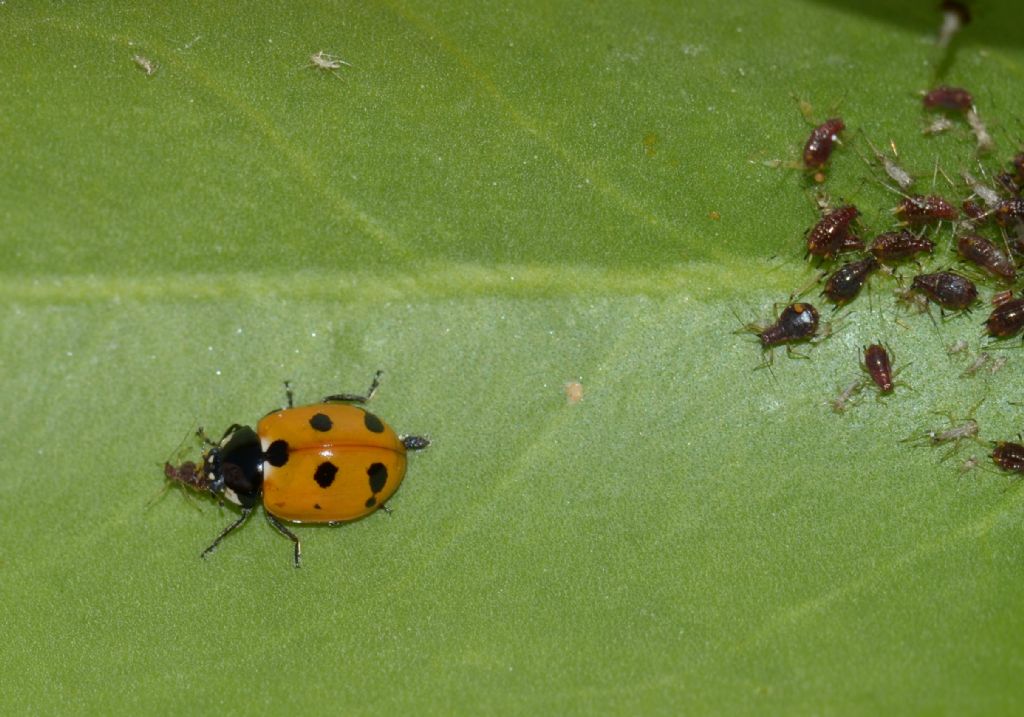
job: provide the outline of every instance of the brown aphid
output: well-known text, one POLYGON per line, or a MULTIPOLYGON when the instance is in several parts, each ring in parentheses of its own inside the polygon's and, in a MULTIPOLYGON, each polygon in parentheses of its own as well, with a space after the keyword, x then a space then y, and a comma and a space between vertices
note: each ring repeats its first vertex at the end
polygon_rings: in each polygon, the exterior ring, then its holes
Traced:
POLYGON ((913 224, 922 224, 946 220, 953 221, 957 219, 959 214, 956 208, 943 198, 932 195, 927 196, 915 195, 903 199, 893 212, 907 222, 913 224))
POLYGON ((987 217, 988 215, 985 210, 972 199, 967 199, 962 204, 963 213, 971 220, 981 220, 987 217))
POLYGON ((864 365, 872 380, 883 394, 891 393, 894 386, 890 357, 886 349, 881 344, 872 344, 864 349, 864 365))
POLYGON ((985 323, 987 333, 994 338, 1008 338, 1020 333, 1024 326, 1024 299, 1012 299, 995 307, 985 323))
POLYGON ((1018 196, 1021 195, 1023 182, 1019 176, 1004 171, 996 174, 996 181, 1007 193, 1018 196))
POLYGON ((1013 296, 1012 290, 1007 290, 996 292, 991 298, 991 303, 993 307, 999 306, 1011 300, 1013 296))
POLYGON ((908 230, 903 230, 896 232, 888 232, 878 235, 873 241, 870 247, 871 253, 880 261, 895 261, 912 257, 920 253, 931 253, 934 248, 934 243, 926 238, 917 236, 908 230))
POLYGON ((995 208, 994 213, 996 221, 1000 226, 1007 227, 1015 223, 1024 221, 1024 199, 1016 197, 1001 201, 995 208))
POLYGON ((802 341, 813 337, 817 330, 819 321, 819 314, 815 307, 807 303, 798 302, 785 307, 775 323, 759 331, 758 336, 764 348, 768 348, 784 344, 802 341))
POLYGON ((197 464, 191 461, 186 461, 175 467, 170 462, 165 462, 164 469, 165 477, 170 480, 186 485, 197 491, 202 491, 210 489, 211 481, 206 475, 204 475, 197 464))
POLYGON ((947 309, 954 310, 964 310, 969 308, 977 298, 978 294, 977 289, 973 282, 961 275, 953 272, 936 272, 938 273, 916 275, 912 283, 912 289, 919 291, 924 294, 932 301, 947 309))
POLYGON ((809 232, 807 238, 807 254, 830 259, 846 248, 846 241, 849 237, 850 225, 860 213, 854 205, 847 205, 838 208, 824 216, 809 232))
POLYGON ((804 164, 809 169, 817 169, 823 167, 827 162, 839 137, 839 133, 845 129, 845 125, 841 118, 831 118, 814 129, 807 140, 803 153, 804 164))
POLYGON ((997 248, 994 243, 983 237, 976 235, 962 235, 957 240, 957 250, 960 256, 966 260, 984 269, 993 275, 1012 282, 1016 277, 1016 266, 1012 259, 997 248))
POLYGON ((991 457, 996 466, 1005 471, 1024 474, 1024 445, 1013 442, 996 441, 991 457))
POLYGON ((939 86, 926 93, 923 98, 924 108, 928 110, 939 110, 957 112, 965 112, 973 106, 973 97, 966 89, 946 86, 939 86))
POLYGON ((822 295, 838 305, 842 305, 854 299, 858 294, 871 272, 878 268, 878 263, 874 256, 869 256, 863 259, 844 264, 830 276, 826 282, 822 295))

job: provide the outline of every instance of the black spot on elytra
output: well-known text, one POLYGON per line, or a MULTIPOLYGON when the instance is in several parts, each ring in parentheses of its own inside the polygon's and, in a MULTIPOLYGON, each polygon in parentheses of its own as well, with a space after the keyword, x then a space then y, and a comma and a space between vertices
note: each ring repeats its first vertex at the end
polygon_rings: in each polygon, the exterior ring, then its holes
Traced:
POLYGON ((314 509, 319 510, 321 510, 322 509, 320 505, 318 504, 314 504, 314 509))
POLYGON ((365 503, 366 508, 371 508, 375 506, 376 504, 376 498, 372 495, 365 503))
POLYGON ((371 491, 375 494, 380 492, 385 487, 388 477, 388 473, 386 467, 380 462, 371 464, 367 470, 371 491))
POLYGON ((285 440, 279 439, 270 444, 265 455, 267 461, 274 467, 282 467, 287 463, 289 455, 289 448, 288 444, 285 440))
POLYGON ((317 413, 309 419, 309 425, 315 430, 319 432, 328 432, 333 426, 333 421, 326 415, 321 413, 317 413))
POLYGON ((328 488, 333 482, 337 473, 338 469, 335 465, 328 461, 320 464, 317 468, 314 475, 314 480, 324 489, 328 488))
POLYGON ((381 420, 371 413, 365 411, 364 416, 364 423, 366 428, 373 433, 382 433, 384 430, 384 425, 381 420))

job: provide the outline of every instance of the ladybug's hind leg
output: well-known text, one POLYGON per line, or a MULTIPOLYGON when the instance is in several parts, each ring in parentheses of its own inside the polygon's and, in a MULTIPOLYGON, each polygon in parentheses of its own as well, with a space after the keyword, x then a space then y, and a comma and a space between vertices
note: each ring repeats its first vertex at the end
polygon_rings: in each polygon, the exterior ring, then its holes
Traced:
POLYGON ((297 568, 301 566, 301 544, 297 536, 279 521, 275 516, 268 512, 264 512, 265 516, 268 522, 279 532, 290 539, 294 544, 294 566, 297 568))
POLYGON ((213 551, 226 536, 245 522, 253 508, 242 508, 241 515, 237 520, 224 529, 210 545, 201 554, 200 558, 205 558, 209 553, 213 551))
POLYGON ((383 372, 382 370, 377 370, 374 375, 370 386, 365 395, 353 394, 343 394, 331 395, 324 398, 322 402, 344 402, 364 404, 371 400, 379 386, 381 376, 383 372))

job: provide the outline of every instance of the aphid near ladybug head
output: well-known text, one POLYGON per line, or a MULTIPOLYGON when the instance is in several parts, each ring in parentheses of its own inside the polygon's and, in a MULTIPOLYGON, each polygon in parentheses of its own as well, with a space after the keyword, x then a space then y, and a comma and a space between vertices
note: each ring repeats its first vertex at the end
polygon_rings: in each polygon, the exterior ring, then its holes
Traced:
POLYGON ((989 335, 995 338, 1008 338, 1020 333, 1024 326, 1024 299, 1012 299, 1002 303, 995 307, 985 323, 986 331, 989 335))
POLYGON ((938 110, 954 112, 965 112, 973 106, 973 97, 966 89, 946 86, 939 86, 926 93, 923 97, 923 105, 926 110, 938 110))
POLYGON ((870 246, 871 253, 880 261, 895 261, 910 258, 920 253, 932 253, 935 244, 922 236, 918 236, 907 230, 902 230, 897 232, 887 232, 879 235, 875 238, 870 246))
POLYGON ((982 268, 994 276, 1010 281, 1016 279, 1016 266, 1012 259, 1002 252, 989 240, 983 237, 975 235, 962 235, 957 240, 957 250, 960 256, 966 260, 982 268))
POLYGON ((917 195, 904 198, 892 212, 909 224, 925 224, 945 220, 954 221, 958 218, 959 214, 956 208, 943 198, 933 195, 927 196, 917 195))
POLYGON ((852 300, 857 296, 868 277, 878 267, 878 263, 874 256, 869 256, 863 259, 845 264, 835 271, 827 280, 822 295, 840 306, 852 300))
POLYGON ((1024 474, 1024 445, 1013 442, 998 441, 994 443, 994 447, 991 457, 996 466, 1005 471, 1020 474, 1024 474))
POLYGON ((893 376, 890 357, 885 347, 879 344, 873 344, 864 348, 864 366, 871 378, 882 394, 892 393, 894 387, 893 376))
POLYGON ((919 291, 943 308, 953 310, 966 310, 976 301, 978 294, 977 289, 973 282, 961 275, 953 272, 936 272, 938 273, 916 275, 912 283, 912 289, 919 291))
POLYGON ((260 501, 269 524, 294 543, 294 566, 301 565, 301 545, 298 537, 281 522, 316 523, 336 523, 358 519, 382 507, 398 488, 405 474, 407 451, 425 449, 430 440, 417 436, 398 436, 391 427, 358 405, 369 401, 378 386, 379 371, 366 395, 344 394, 328 396, 320 403, 293 408, 291 390, 287 389, 288 407, 266 414, 254 428, 233 424, 216 443, 208 439, 201 469, 190 461, 177 466, 165 465, 165 476, 191 488, 224 498, 241 507, 241 516, 219 534, 201 556, 209 554, 230 533, 243 524, 260 501))
POLYGON ((834 148, 835 143, 839 141, 839 134, 846 128, 843 120, 839 118, 831 118, 814 129, 811 133, 805 145, 803 152, 803 159, 805 166, 809 169, 820 169, 826 164, 834 148))
POLYGON ((807 254, 830 259, 849 247, 850 231, 851 224, 860 214, 859 210, 853 205, 846 205, 833 210, 818 221, 808 234, 807 239, 807 254))

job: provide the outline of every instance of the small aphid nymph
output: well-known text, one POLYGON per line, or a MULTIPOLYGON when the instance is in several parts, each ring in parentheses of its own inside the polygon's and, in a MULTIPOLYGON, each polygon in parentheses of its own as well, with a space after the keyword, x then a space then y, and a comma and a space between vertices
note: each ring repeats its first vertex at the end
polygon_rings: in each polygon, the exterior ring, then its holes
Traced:
POLYGON ((996 222, 1003 227, 1009 227, 1017 223, 1024 221, 1024 199, 1018 197, 1001 201, 996 207, 994 211, 996 222))
POLYGON ((135 65, 148 77, 155 75, 159 67, 154 61, 140 54, 134 54, 131 58, 135 65))
POLYGON ((803 153, 804 164, 809 169, 819 169, 826 164, 834 148, 835 143, 839 140, 839 134, 846 128, 843 120, 839 118, 831 118, 814 129, 807 140, 803 153))
POLYGON ((986 153, 992 150, 994 146, 994 141, 980 117, 973 107, 966 111, 965 117, 976 139, 976 149, 978 153, 986 153))
POLYGON ((884 346, 878 344, 872 344, 864 349, 864 365, 872 380, 882 394, 892 393, 894 387, 890 356, 884 346))
POLYGON ((854 395, 860 391, 865 384, 860 379, 854 381, 841 391, 840 394, 829 402, 832 408, 835 413, 844 413, 854 395))
POLYGON ((309 67, 333 74, 343 67, 352 67, 351 63, 345 61, 335 56, 328 54, 321 50, 309 56, 309 67))

